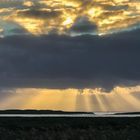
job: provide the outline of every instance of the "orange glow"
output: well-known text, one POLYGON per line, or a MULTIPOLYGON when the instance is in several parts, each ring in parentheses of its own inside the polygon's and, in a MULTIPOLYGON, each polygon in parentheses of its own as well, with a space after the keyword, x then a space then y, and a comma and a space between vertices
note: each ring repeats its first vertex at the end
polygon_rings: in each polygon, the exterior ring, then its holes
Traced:
POLYGON ((121 31, 122 30, 129 30, 132 26, 136 26, 139 27, 137 25, 140 21, 140 2, 138 1, 120 0, 114 0, 110 1, 106 0, 93 0, 86 2, 87 1, 75 0, 70 1, 68 0, 57 0, 53 1, 49 0, 42 0, 38 1, 38 4, 34 3, 34 1, 28 1, 28 0, 24 2, 19 6, 26 6, 23 8, 18 8, 18 7, 11 9, 11 7, 2 9, 1 8, 0 12, 3 15, 0 15, 1 19, 5 21, 11 21, 15 22, 24 28, 30 33, 35 35, 48 34, 54 30, 58 33, 61 34, 69 34, 68 30, 70 30, 72 26, 75 22, 77 18, 84 16, 88 18, 91 23, 97 26, 97 34, 100 35, 108 34, 121 31), (42 11, 50 11, 50 16, 46 17, 44 16, 49 13, 45 13, 47 14, 42 13, 36 14, 33 17, 29 14, 33 14, 31 10, 42 11), (55 16, 52 13, 57 11, 61 11, 61 15, 55 16), (17 13, 23 12, 25 11, 29 11, 29 13, 23 16, 17 13), (4 16, 4 13, 10 11, 9 13, 4 16), (43 15, 43 18, 39 17, 43 15))
POLYGON ((80 91, 76 89, 55 90, 51 89, 33 89, 29 88, 23 89, 18 89, 7 91, 10 94, 6 97, 1 100, 0 104, 0 108, 3 109, 33 109, 44 109, 55 110, 76 111, 139 111, 140 106, 140 86, 136 86, 138 87, 117 87, 113 89, 110 93, 106 93, 104 92, 100 89, 85 89, 84 88, 83 93, 78 92, 80 91), (136 94, 139 98, 135 98, 135 93, 138 93, 136 94))

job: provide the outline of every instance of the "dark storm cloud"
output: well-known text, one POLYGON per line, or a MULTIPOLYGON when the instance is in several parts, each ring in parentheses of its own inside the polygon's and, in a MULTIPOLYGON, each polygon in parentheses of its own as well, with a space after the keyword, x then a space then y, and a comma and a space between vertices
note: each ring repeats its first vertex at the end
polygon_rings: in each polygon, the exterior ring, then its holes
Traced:
POLYGON ((26 35, 24 36, 11 36, 0 39, 0 79, 4 79, 0 83, 1 86, 14 87, 36 87, 59 88, 84 88, 101 87, 106 89, 110 89, 117 85, 134 85, 139 83, 140 79, 140 42, 139 38, 140 34, 140 30, 130 32, 122 33, 114 35, 101 37, 95 36, 86 35, 74 37, 53 35, 43 36, 38 37, 26 35))
POLYGON ((96 25, 90 22, 88 18, 86 17, 80 17, 78 18, 77 18, 75 22, 72 27, 71 26, 70 32, 77 33, 91 33, 97 29, 96 25))
POLYGON ((119 10, 127 10, 128 9, 128 5, 127 4, 125 5, 124 5, 119 6, 121 5, 117 6, 108 5, 110 6, 106 5, 105 8, 107 10, 112 10, 110 11, 119 10))
POLYGON ((59 11, 54 11, 40 10, 33 9, 31 10, 18 11, 20 12, 16 13, 20 16, 34 18, 55 18, 61 15, 63 13, 59 11))
POLYGON ((0 1, 0 8, 14 8, 20 5, 22 5, 23 1, 15 1, 12 0, 10 1, 11 0, 7 1, 2 0, 4 1, 0 1))

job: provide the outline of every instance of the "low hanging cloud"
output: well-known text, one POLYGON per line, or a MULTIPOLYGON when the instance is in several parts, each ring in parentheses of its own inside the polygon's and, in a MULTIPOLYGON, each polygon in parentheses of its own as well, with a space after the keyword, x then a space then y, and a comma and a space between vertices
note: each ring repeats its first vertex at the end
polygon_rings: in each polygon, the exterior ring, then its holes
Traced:
POLYGON ((0 39, 0 79, 4 79, 0 83, 1 87, 34 87, 57 88, 61 89, 70 88, 89 88, 100 87, 109 90, 118 85, 123 85, 132 86, 139 84, 140 78, 140 42, 139 38, 140 34, 140 30, 137 30, 118 34, 114 34, 110 36, 101 36, 103 37, 87 35, 73 37, 62 35, 43 35, 39 37, 30 35, 11 36, 0 39))

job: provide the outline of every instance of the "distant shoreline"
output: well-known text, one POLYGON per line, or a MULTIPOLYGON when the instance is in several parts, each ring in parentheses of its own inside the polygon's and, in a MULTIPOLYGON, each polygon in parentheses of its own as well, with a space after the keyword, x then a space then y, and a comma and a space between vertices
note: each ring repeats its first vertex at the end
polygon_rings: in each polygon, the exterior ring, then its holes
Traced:
POLYGON ((61 111, 57 110, 59 111, 47 110, 0 110, 0 117, 140 117, 140 112, 71 112, 61 111))
POLYGON ((140 114, 127 114, 117 115, 113 114, 115 115, 111 114, 100 114, 102 115, 96 114, 98 115, 94 114, 0 114, 0 117, 21 117, 32 118, 30 117, 37 118, 42 118, 43 116, 43 118, 47 117, 45 118, 50 117, 54 118, 57 117, 62 117, 71 118, 78 117, 82 118, 80 117, 85 118, 95 118, 99 117, 106 118, 112 117, 110 118, 117 117, 119 118, 124 117, 140 117, 140 114))

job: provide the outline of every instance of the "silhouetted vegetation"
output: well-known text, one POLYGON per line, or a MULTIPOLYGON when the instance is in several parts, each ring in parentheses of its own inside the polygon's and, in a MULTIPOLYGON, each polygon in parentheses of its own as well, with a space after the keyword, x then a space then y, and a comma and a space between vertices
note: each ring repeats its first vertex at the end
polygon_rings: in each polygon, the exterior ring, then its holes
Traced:
MULTIPOLYGON (((1 109, 0 114, 78 114, 83 112, 67 112, 61 111, 57 110, 59 111, 47 110, 4 110, 2 111, 1 109)), ((92 112, 84 112, 84 115, 85 114, 95 114, 92 112)))
POLYGON ((0 118, 0 140, 139 140, 140 138, 140 119, 139 117, 133 118, 22 118, 18 117, 16 118, 0 118))
POLYGON ((122 113, 115 113, 115 115, 139 115, 140 113, 140 112, 126 112, 122 113))

